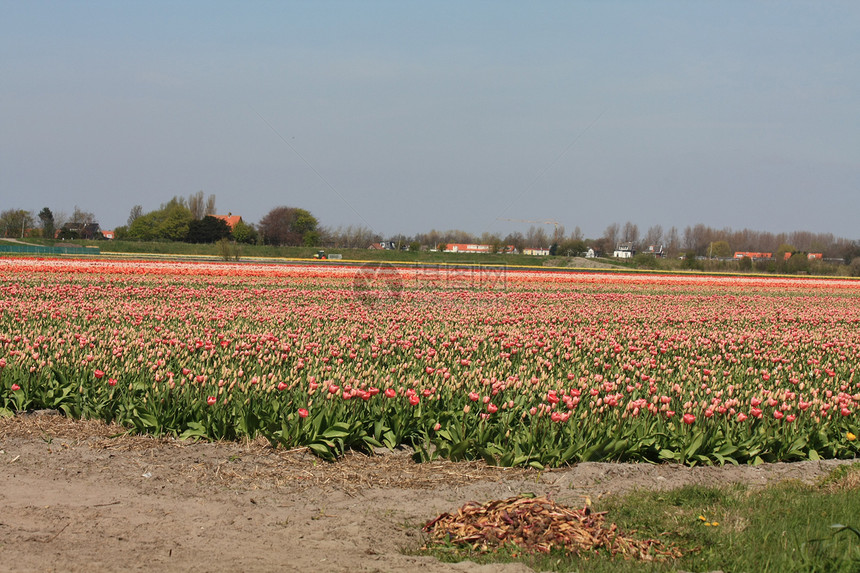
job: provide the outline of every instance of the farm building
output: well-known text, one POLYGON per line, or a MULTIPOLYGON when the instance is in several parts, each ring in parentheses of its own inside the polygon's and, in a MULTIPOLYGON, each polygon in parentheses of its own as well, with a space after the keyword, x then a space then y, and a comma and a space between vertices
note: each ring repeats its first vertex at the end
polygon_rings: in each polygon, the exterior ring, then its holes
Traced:
POLYGON ((242 221, 242 216, 235 216, 230 213, 227 215, 212 215, 213 218, 224 220, 227 224, 231 232, 232 232, 236 224, 242 221))
POLYGON ((547 256, 550 254, 549 249, 541 248, 523 248, 523 255, 542 256, 547 256))
POLYGON ((492 252, 492 245, 472 244, 457 244, 453 243, 445 245, 444 252, 465 253, 488 253, 492 252))
POLYGON ((616 258, 631 258, 635 255, 636 251, 633 243, 621 243, 617 245, 613 255, 616 258))
POLYGON ((773 254, 769 252, 735 252, 733 258, 737 259, 741 259, 745 257, 755 260, 758 259, 769 259, 773 258, 773 254))

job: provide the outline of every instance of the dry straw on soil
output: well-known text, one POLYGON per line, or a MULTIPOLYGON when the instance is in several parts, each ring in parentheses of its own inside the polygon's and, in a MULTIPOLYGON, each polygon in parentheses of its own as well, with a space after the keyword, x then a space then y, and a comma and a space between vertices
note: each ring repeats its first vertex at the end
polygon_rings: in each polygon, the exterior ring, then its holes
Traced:
POLYGON ((470 502, 460 508, 455 514, 445 513, 428 523, 424 528, 434 543, 466 546, 478 552, 486 552, 506 546, 529 553, 547 553, 558 550, 579 554, 590 553, 603 550, 614 556, 647 561, 680 557, 680 550, 663 545, 660 541, 637 539, 624 534, 613 524, 605 525, 605 512, 593 512, 587 505, 582 509, 573 509, 558 504, 545 497, 518 497, 481 504, 470 502))

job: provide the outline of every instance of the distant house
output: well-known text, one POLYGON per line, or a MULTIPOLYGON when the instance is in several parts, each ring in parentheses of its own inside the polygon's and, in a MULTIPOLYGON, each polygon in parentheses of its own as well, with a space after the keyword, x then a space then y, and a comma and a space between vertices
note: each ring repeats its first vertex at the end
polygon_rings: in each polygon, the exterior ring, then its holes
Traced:
POLYGON ((445 245, 445 249, 444 252, 463 253, 488 253, 492 252, 492 245, 466 244, 461 244, 451 243, 445 245))
POLYGON ((113 240, 115 237, 115 233, 112 229, 108 231, 102 231, 102 235, 105 239, 109 240, 113 240))
POLYGON ((98 223, 82 223, 68 222, 55 232, 55 237, 59 239, 76 239, 93 240, 102 238, 102 233, 98 223))
POLYGON ((745 257, 755 260, 760 259, 773 259, 773 253, 769 252, 735 252, 733 258, 736 259, 741 259, 745 257))
POLYGON ((642 253, 654 256, 657 258, 664 258, 665 256, 663 245, 650 245, 642 251, 642 253))
POLYGON ((550 253, 549 249, 543 248, 523 248, 523 255, 540 256, 548 256, 550 253))
POLYGON ((231 232, 234 230, 235 225, 242 221, 242 217, 232 215, 232 213, 228 213, 228 215, 212 215, 213 218, 224 220, 228 226, 231 232))
POLYGON ((591 247, 589 247, 585 254, 585 258, 594 258, 597 256, 597 252, 591 247))
POLYGON ((617 245, 613 255, 616 258, 631 258, 635 255, 636 251, 633 243, 621 243, 617 245))
POLYGON ((798 253, 786 252, 784 255, 784 260, 788 260, 795 254, 806 254, 808 260, 823 260, 823 253, 798 253))
POLYGON ((396 244, 392 241, 388 241, 386 242, 382 242, 372 243, 367 249, 374 250, 396 250, 396 244))

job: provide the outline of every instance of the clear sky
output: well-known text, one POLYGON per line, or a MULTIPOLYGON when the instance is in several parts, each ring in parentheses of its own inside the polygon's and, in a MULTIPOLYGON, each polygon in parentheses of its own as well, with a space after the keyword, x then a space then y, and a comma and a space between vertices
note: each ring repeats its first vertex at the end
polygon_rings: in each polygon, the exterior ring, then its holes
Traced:
POLYGON ((92 210, 105 230, 124 223, 133 204, 152 211, 175 195, 216 194, 218 212, 238 214, 253 223, 278 204, 307 208, 326 226, 365 225, 384 235, 458 228, 475 233, 525 231, 529 224, 505 222, 498 218, 553 219, 595 238, 612 222, 671 227, 697 224, 778 232, 806 230, 860 239, 860 2, 642 1, 454 1, 160 2, 0 0, 0 209, 92 210))

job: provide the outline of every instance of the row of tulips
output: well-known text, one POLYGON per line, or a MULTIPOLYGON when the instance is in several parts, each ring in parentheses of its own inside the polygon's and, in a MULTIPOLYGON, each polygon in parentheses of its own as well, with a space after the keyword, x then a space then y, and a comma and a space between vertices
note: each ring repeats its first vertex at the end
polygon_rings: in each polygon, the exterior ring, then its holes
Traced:
POLYGON ((508 270, 491 288, 449 281, 440 267, 436 284, 427 270, 386 268, 404 288, 391 298, 385 275, 354 293, 356 269, 345 267, 138 263, 0 259, 0 414, 52 407, 72 416, 116 421, 133 431, 212 439, 265 436, 274 446, 307 446, 324 458, 334 458, 351 448, 413 446, 418 458, 482 458, 493 464, 547 467, 588 460, 676 461, 686 463, 749 463, 857 456, 860 379, 855 373, 860 357, 860 283, 847 281, 559 273, 508 270))

